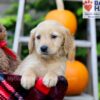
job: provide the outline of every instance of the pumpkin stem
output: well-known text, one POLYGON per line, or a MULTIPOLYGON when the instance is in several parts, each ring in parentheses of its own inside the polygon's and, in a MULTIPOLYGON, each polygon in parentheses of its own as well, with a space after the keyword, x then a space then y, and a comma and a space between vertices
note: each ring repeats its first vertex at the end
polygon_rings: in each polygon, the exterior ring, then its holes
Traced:
POLYGON ((64 5, 63 0, 56 0, 57 8, 58 9, 64 9, 64 5))

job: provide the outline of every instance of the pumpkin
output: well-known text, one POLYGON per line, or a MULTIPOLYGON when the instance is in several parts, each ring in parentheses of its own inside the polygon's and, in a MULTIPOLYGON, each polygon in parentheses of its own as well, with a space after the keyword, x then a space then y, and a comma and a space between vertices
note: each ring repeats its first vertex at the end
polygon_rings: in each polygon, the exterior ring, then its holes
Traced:
POLYGON ((66 67, 65 76, 68 81, 68 88, 66 92, 66 95, 78 95, 82 93, 86 88, 88 84, 89 79, 89 75, 85 65, 80 62, 75 60, 75 61, 70 62, 72 61, 67 61, 66 63, 66 67))
POLYGON ((53 10, 48 13, 45 18, 47 20, 53 20, 57 21, 61 24, 63 25, 70 30, 71 34, 74 35, 76 31, 77 27, 77 20, 75 15, 73 14, 75 13, 70 12, 72 11, 61 9, 57 9, 59 10, 53 10))

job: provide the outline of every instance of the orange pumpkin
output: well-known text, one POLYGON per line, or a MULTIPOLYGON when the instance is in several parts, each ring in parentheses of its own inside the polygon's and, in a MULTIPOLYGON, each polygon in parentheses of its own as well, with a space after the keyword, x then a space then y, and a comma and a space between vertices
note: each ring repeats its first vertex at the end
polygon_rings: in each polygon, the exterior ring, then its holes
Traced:
POLYGON ((60 9, 58 10, 53 10, 48 13, 45 18, 47 20, 55 20, 59 22, 59 23, 63 25, 67 28, 69 28, 70 31, 72 35, 74 35, 76 31, 77 27, 77 20, 75 15, 73 14, 75 13, 70 12, 72 11, 60 9))
POLYGON ((66 70, 65 74, 66 78, 68 81, 68 88, 66 92, 66 95, 77 95, 82 93, 86 88, 88 84, 89 78, 88 72, 85 66, 85 65, 78 61, 72 61, 74 62, 67 61, 66 64, 66 70))

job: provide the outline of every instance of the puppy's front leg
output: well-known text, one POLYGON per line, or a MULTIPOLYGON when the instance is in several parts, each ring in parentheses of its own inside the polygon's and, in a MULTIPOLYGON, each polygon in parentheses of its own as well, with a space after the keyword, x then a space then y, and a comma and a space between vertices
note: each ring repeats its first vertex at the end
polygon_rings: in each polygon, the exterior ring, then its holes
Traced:
POLYGON ((29 89, 34 86, 36 78, 36 76, 34 72, 32 71, 34 70, 28 69, 27 71, 23 73, 21 80, 21 84, 23 88, 28 89, 29 89))
POLYGON ((44 85, 48 86, 46 87, 51 87, 56 86, 58 79, 58 75, 57 74, 52 72, 49 72, 44 76, 43 81, 44 85))

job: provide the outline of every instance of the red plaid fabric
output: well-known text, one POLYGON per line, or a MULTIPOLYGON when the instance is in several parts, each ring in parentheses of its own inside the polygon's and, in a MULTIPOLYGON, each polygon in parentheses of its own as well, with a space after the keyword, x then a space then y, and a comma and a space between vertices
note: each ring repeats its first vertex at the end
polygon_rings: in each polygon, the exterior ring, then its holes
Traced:
POLYGON ((42 80, 38 80, 36 83, 35 87, 34 87, 29 90, 25 90, 25 89, 21 87, 20 82, 21 76, 12 75, 0 73, 0 100, 63 100, 63 99, 65 92, 66 89, 68 85, 67 82, 64 77, 60 76, 58 79, 58 83, 57 83, 56 87, 52 87, 51 89, 47 90, 44 92, 43 93, 43 89, 45 89, 47 88, 43 86, 40 90, 40 88, 38 88, 39 84, 38 82, 42 80))
MULTIPOLYGON (((22 96, 17 92, 16 91, 14 88, 7 80, 12 81, 13 81, 11 76, 7 77, 6 75, 2 74, 0 74, 0 100, 2 99, 3 100, 24 100, 22 96)), ((17 78, 18 78, 18 77, 17 76, 17 78)))

